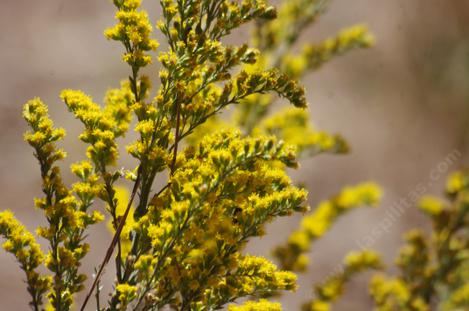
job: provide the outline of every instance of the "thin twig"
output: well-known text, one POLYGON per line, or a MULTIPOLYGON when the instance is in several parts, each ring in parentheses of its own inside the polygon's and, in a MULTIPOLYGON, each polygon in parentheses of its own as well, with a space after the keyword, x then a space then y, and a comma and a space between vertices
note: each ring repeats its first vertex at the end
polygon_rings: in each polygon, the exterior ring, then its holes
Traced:
MULTIPOLYGON (((95 297, 96 299, 97 311, 101 311, 100 302, 100 282, 98 281, 96 288, 96 292, 95 297)), ((95 275, 97 271, 95 267, 95 275)))
POLYGON ((122 281, 122 258, 121 243, 120 238, 119 236, 117 243, 117 249, 116 262, 116 269, 117 279, 119 283, 122 281))
POLYGON ((180 117, 181 119, 180 112, 180 105, 176 99, 176 121, 175 138, 175 142, 173 152, 173 157, 170 169, 171 173, 171 175, 173 175, 175 168, 177 157, 178 148, 178 144, 180 139, 180 117))

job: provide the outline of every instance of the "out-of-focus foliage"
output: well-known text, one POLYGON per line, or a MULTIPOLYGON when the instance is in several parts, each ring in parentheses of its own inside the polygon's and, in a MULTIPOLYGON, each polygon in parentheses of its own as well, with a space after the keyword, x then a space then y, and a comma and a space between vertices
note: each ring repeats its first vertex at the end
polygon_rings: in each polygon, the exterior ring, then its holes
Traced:
POLYGON ((469 269, 469 177, 468 171, 458 171, 449 177, 446 188, 447 201, 428 196, 421 199, 419 207, 432 221, 432 232, 428 234, 418 229, 408 232, 405 237, 406 243, 402 248, 396 262, 400 272, 396 277, 388 277, 380 274, 375 276, 370 283, 370 290, 377 306, 376 310, 407 310, 411 311, 436 310, 467 310, 469 306, 469 293, 468 289, 469 269))
POLYGON ((342 270, 338 273, 329 277, 323 284, 320 284, 315 287, 315 292, 316 298, 304 305, 302 310, 315 311, 330 310, 333 302, 334 302, 343 294, 345 285, 352 277, 361 272, 371 269, 381 269, 382 267, 380 256, 376 253, 372 251, 363 251, 359 252, 353 252, 347 255, 344 260, 342 270))
POLYGON ((366 205, 372 206, 377 204, 380 200, 381 192, 377 185, 371 183, 367 183, 353 187, 347 187, 339 194, 328 201, 321 202, 315 210, 309 215, 305 216, 302 220, 300 228, 289 236, 287 245, 278 247, 274 252, 281 263, 284 269, 296 271, 303 271, 307 268, 308 259, 305 253, 309 252, 312 242, 323 236, 331 227, 338 217, 350 210, 366 205))

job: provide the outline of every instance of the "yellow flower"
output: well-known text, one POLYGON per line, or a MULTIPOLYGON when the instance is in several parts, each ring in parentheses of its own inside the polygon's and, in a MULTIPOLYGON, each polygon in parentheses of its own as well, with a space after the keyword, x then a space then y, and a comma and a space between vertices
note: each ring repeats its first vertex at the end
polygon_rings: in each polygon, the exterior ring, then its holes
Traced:
POLYGON ((446 188, 448 193, 453 194, 457 193, 458 192, 464 188, 468 186, 469 182, 467 177, 463 172, 457 171, 459 172, 455 172, 448 178, 446 188))
POLYGON ((437 198, 429 196, 426 196, 421 199, 419 203, 419 208, 428 214, 432 216, 436 216, 438 215, 443 211, 444 207, 444 203, 440 200, 437 198))
POLYGON ((248 301, 242 305, 230 305, 228 308, 229 311, 281 311, 282 309, 280 303, 272 302, 268 301, 264 299, 262 299, 257 302, 252 301, 248 301))
POLYGON ((120 309, 125 310, 127 306, 130 302, 136 298, 137 294, 137 287, 135 286, 130 285, 126 284, 118 284, 116 288, 116 289, 119 294, 119 300, 122 305, 120 309))

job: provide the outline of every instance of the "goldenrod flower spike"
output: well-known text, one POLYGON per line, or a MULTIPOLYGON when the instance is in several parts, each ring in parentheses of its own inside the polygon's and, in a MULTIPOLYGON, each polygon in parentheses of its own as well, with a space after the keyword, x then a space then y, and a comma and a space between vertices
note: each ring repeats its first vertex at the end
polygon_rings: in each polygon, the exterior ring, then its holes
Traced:
POLYGON ((375 183, 365 183, 352 187, 347 187, 339 194, 328 201, 321 202, 315 210, 311 214, 304 217, 298 230, 294 231, 289 237, 286 245, 276 248, 274 252, 275 256, 281 261, 282 268, 295 271, 302 271, 306 269, 308 259, 305 254, 310 250, 312 242, 324 235, 334 223, 338 217, 352 209, 364 206, 375 206, 379 203, 381 196, 381 190, 375 183))
POLYGON ((366 26, 358 25, 340 31, 336 37, 328 39, 318 44, 307 44, 303 46, 303 49, 300 55, 295 56, 287 53, 282 61, 282 69, 294 78, 303 76, 306 72, 316 70, 333 58, 344 54, 352 50, 359 48, 368 48, 374 44, 374 38, 370 35, 366 26))
POLYGON ((8 252, 12 253, 16 258, 21 268, 26 273, 26 278, 27 290, 31 296, 31 300, 29 304, 34 311, 39 311, 41 307, 43 297, 50 288, 52 281, 51 276, 45 276, 37 271, 38 267, 44 263, 44 255, 32 234, 26 230, 26 228, 15 219, 12 212, 7 210, 0 213, 0 235, 7 240, 3 244, 3 248, 8 252))
POLYGON ((140 0, 115 0, 114 3, 118 10, 115 17, 118 22, 115 26, 106 30, 105 33, 106 38, 122 42, 126 48, 126 52, 123 57, 123 60, 129 64, 133 68, 140 68, 152 63, 152 57, 146 52, 156 50, 158 46, 158 42, 150 37, 152 31, 152 27, 147 14, 145 11, 138 10, 140 6, 140 0))
MULTIPOLYGON (((59 168, 55 163, 65 157, 65 153, 56 147, 56 143, 65 136, 64 130, 55 128, 47 113, 47 107, 38 99, 34 99, 25 104, 22 115, 32 130, 25 134, 25 140, 35 149, 35 155, 39 162, 43 184, 42 189, 45 197, 35 199, 35 206, 44 211, 49 226, 38 228, 37 234, 49 242, 49 251, 45 258, 44 264, 54 275, 52 284, 47 288, 50 305, 57 310, 69 310, 73 302, 73 295, 82 289, 86 276, 78 272, 80 262, 89 250, 89 245, 83 242, 85 231, 89 226, 102 220, 103 216, 98 212, 89 210, 94 197, 99 193, 101 189, 90 163, 84 162, 72 166, 72 171, 82 180, 69 190, 62 181, 59 168)), ((95 110, 90 109, 90 114, 85 114, 77 101, 76 110, 82 112, 81 116, 85 122, 90 122, 95 110)), ((35 308, 40 308, 41 301, 37 299, 35 308)), ((46 289, 39 288, 43 293, 46 289)), ((38 248, 33 244, 33 248, 38 248)))
POLYGON ((338 135, 330 135, 324 132, 315 130, 309 122, 309 115, 307 111, 289 107, 281 110, 270 117, 266 118, 253 130, 253 134, 256 135, 261 133, 264 134, 274 135, 279 138, 283 139, 287 143, 296 146, 298 151, 299 157, 307 157, 316 155, 322 153, 337 153, 339 154, 348 152, 348 146, 344 139, 338 135))

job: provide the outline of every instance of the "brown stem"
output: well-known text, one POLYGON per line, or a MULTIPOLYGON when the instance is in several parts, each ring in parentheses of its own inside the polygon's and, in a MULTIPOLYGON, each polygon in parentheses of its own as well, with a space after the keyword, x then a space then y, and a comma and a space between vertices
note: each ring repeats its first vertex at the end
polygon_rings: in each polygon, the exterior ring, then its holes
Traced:
POLYGON ((178 101, 176 101, 176 121, 175 138, 175 142, 173 152, 173 157, 170 169, 171 171, 171 175, 173 175, 175 168, 177 156, 178 149, 178 145, 180 138, 180 117, 181 119, 180 112, 180 105, 178 101))
POLYGON ((117 249, 118 255, 117 253, 115 261, 116 265, 116 271, 118 283, 120 283, 122 280, 122 258, 121 243, 120 238, 118 238, 117 245, 118 251, 117 249))

